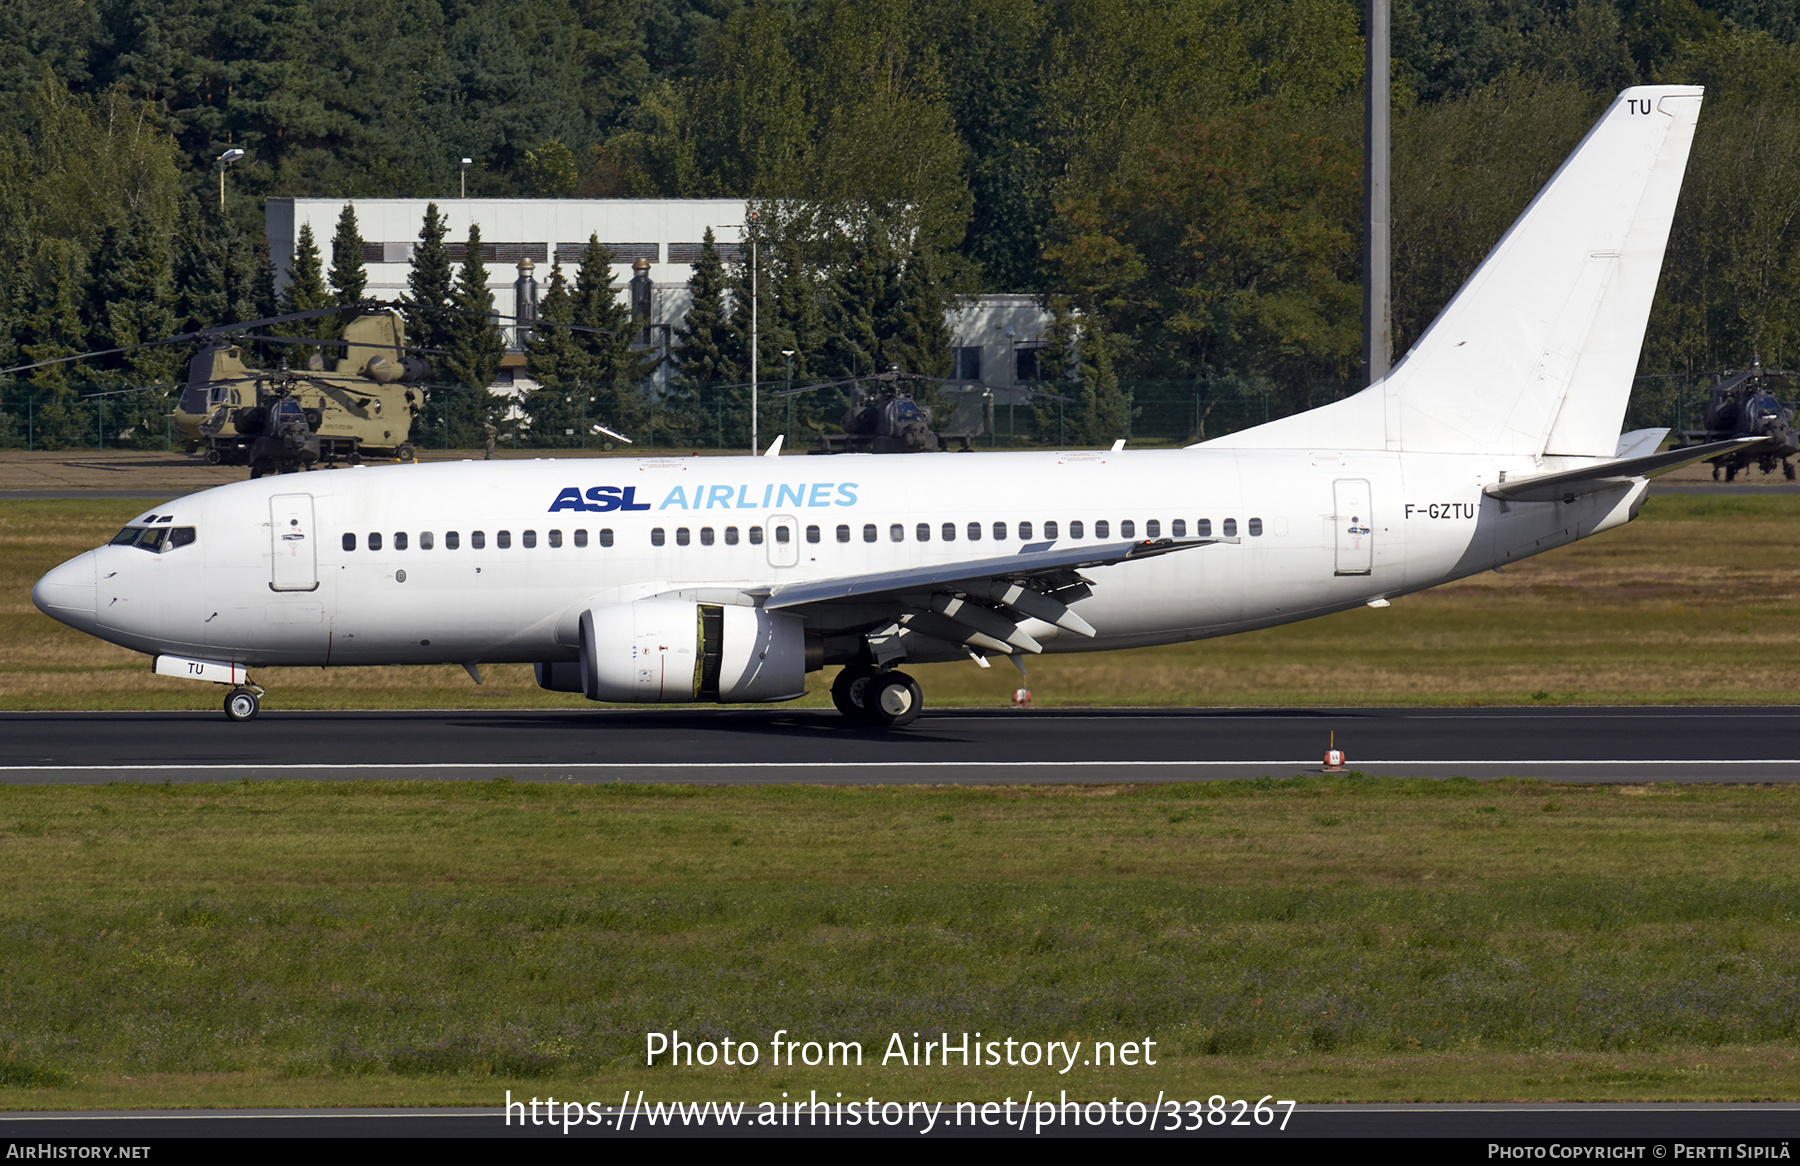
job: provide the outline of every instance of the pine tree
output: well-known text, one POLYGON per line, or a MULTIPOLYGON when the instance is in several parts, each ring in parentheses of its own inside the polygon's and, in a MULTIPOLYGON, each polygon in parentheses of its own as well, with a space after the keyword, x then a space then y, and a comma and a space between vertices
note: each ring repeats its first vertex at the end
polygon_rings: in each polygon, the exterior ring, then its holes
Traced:
MULTIPOLYGON (((310 224, 303 224, 300 229, 288 282, 279 292, 276 307, 277 314, 304 312, 332 305, 332 300, 324 281, 322 259, 310 224)), ((298 337, 330 337, 331 329, 328 316, 316 319, 293 321, 276 327, 277 334, 298 337)), ((289 358, 296 365, 304 368, 315 349, 295 346, 289 358)))
POLYGON ((332 243, 332 261, 329 278, 337 305, 346 306, 358 302, 363 298, 367 284, 367 275, 362 256, 363 241, 360 234, 353 204, 346 202, 338 220, 332 243))
POLYGON ((870 222, 831 284, 827 309, 824 369, 829 375, 843 377, 881 372, 884 366, 878 316, 888 295, 886 242, 877 224, 870 222))
POLYGON ((437 309, 448 308, 452 302, 453 272, 445 240, 446 224, 435 203, 429 203, 426 209, 422 227, 411 258, 406 301, 417 306, 405 314, 409 338, 422 348, 446 348, 451 338, 451 314, 437 309))
MULTIPOLYGON (((95 258, 89 282, 91 328, 88 341, 99 348, 127 347, 161 339, 176 332, 170 249, 165 228, 139 214, 123 228, 109 232, 95 258)), ((169 347, 139 348, 111 362, 124 367, 126 384, 141 385, 173 381, 180 364, 180 354, 169 347)))
MULTIPOLYGON (((584 425, 592 359, 578 344, 575 333, 564 327, 536 327, 528 337, 525 345, 530 376, 538 385, 521 404, 530 419, 530 441, 539 447, 563 447, 577 445, 584 425)), ((553 265, 547 288, 539 304, 538 317, 543 324, 570 324, 574 322, 574 303, 559 258, 553 265)))
POLYGON ((575 344, 592 360, 588 378, 592 403, 588 416, 618 431, 645 433, 650 420, 649 405, 638 382, 643 373, 641 362, 631 347, 636 331, 627 304, 621 300, 610 279, 614 255, 592 234, 583 252, 572 298, 572 322, 589 331, 575 333, 575 344))
MULTIPOLYGON (((492 404, 487 389, 497 375, 506 346, 493 316, 494 302, 482 253, 483 249, 479 224, 470 224, 465 260, 459 269, 450 304, 458 310, 453 314, 446 369, 457 383, 480 398, 475 408, 483 418, 492 404)), ((470 429, 479 429, 478 420, 470 423, 470 429)), ((468 416, 467 411, 459 408, 454 411, 468 416)))
POLYGON ((933 377, 947 377, 951 371, 951 336, 946 317, 951 301, 939 257, 927 244, 917 239, 897 279, 892 285, 886 318, 881 323, 884 357, 906 371, 933 377))
POLYGON ((744 374, 731 355, 737 342, 731 331, 726 298, 726 271, 711 228, 705 230, 700 259, 688 281, 691 303, 688 313, 676 328, 673 355, 677 375, 681 382, 695 390, 742 380, 744 374))

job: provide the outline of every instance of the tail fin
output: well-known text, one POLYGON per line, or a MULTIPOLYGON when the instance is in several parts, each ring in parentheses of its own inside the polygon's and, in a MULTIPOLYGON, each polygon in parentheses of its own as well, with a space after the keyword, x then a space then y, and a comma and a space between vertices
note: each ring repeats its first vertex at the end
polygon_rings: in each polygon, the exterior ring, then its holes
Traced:
POLYGON ((1549 456, 1613 457, 1702 100, 1701 87, 1647 86, 1623 91, 1406 356, 1382 382, 1345 401, 1222 439, 1215 444, 1255 447, 1313 446, 1549 456))

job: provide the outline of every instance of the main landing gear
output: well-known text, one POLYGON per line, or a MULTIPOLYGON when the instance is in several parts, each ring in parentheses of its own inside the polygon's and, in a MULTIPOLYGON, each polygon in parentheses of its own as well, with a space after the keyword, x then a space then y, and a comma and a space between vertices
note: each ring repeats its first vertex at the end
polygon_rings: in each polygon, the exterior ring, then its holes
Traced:
POLYGON ((851 665, 843 668, 832 687, 833 704, 852 722, 887 727, 901 727, 916 720, 923 708, 922 690, 916 680, 902 672, 891 670, 885 671, 865 665, 851 665))

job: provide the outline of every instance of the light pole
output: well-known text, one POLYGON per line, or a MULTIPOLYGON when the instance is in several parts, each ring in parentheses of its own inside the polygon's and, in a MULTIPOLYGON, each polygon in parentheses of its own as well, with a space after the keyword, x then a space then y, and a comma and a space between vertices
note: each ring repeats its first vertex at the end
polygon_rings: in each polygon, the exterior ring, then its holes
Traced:
POLYGON ((792 366, 795 350, 783 348, 781 352, 786 362, 786 381, 788 412, 785 444, 791 446, 792 442, 793 407, 792 382, 792 366))
POLYGON ((461 198, 466 199, 466 173, 468 168, 472 163, 472 159, 464 156, 460 161, 460 178, 461 182, 460 193, 461 198))
POLYGON ((225 208, 225 178, 227 168, 245 155, 245 150, 238 148, 232 148, 218 156, 219 173, 220 177, 219 204, 221 215, 225 208))

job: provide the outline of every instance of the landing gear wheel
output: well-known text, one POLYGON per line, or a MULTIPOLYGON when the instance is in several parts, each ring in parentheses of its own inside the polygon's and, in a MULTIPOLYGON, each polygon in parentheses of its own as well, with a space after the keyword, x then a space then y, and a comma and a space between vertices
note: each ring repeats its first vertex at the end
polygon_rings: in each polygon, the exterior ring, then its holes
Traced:
POLYGON ((922 691, 916 680, 904 673, 892 671, 877 676, 863 691, 869 718, 874 724, 887 727, 902 727, 917 719, 923 707, 922 691))
POLYGON ((834 705, 847 718, 854 722, 867 723, 872 719, 865 705, 865 697, 870 691, 870 683, 881 674, 874 668, 862 665, 851 665, 843 668, 832 685, 831 693, 834 705))
POLYGON ((238 688, 232 690, 225 699, 223 707, 228 719, 235 722, 242 722, 251 720, 257 716, 260 707, 258 695, 249 689, 238 688))
POLYGON ((344 459, 349 466, 358 466, 362 464, 363 460, 362 455, 358 452, 352 451, 344 459))
POLYGON ((408 443, 403 443, 396 449, 396 456, 399 461, 405 463, 410 463, 416 461, 416 450, 408 443))

